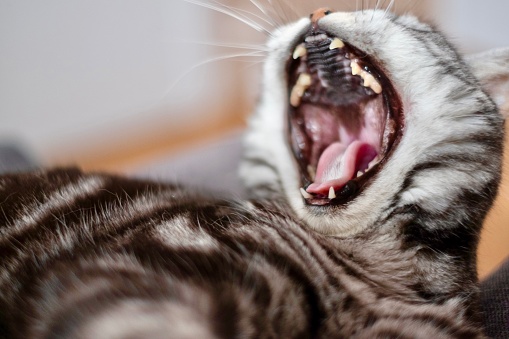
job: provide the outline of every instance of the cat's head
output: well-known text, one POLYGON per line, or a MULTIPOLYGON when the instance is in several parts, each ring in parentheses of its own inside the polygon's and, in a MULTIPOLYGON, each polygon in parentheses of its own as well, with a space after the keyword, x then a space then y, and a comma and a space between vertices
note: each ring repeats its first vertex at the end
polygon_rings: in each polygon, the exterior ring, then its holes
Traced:
POLYGON ((246 138, 246 160, 241 171, 248 188, 261 197, 284 196, 299 217, 314 229, 322 233, 347 236, 358 233, 397 215, 419 215, 421 220, 430 220, 437 230, 464 223, 480 224, 494 199, 500 178, 503 136, 503 119, 488 92, 502 105, 506 95, 509 70, 509 51, 505 50, 471 59, 468 64, 463 60, 440 33, 411 16, 396 16, 381 10, 343 13, 320 9, 310 16, 276 31, 267 45, 270 51, 264 69, 263 89, 260 102, 246 138))

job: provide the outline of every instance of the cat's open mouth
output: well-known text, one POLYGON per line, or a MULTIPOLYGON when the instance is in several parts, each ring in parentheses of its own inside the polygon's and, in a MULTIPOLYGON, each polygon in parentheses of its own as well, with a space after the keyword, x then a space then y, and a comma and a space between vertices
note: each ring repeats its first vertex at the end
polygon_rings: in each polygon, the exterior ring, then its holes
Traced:
POLYGON ((384 164, 400 135, 402 122, 400 111, 401 106, 399 98, 389 80, 374 59, 347 43, 322 31, 310 31, 295 48, 287 66, 289 105, 289 135, 294 155, 300 168, 302 188, 301 193, 308 204, 317 205, 342 204, 354 198, 365 187, 384 164))

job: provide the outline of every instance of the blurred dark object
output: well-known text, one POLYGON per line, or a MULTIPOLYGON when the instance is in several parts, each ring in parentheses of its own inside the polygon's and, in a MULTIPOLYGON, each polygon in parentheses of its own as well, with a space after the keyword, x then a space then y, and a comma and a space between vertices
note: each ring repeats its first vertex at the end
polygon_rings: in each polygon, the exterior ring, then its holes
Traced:
POLYGON ((144 166, 143 168, 131 173, 136 176, 179 183, 203 192, 211 191, 231 195, 235 198, 241 198, 245 196, 245 191, 238 174, 238 169, 242 153, 242 135, 241 131, 235 131, 223 138, 211 141, 204 145, 186 150, 178 154, 144 166))
POLYGON ((509 338, 509 260, 507 260, 499 269, 484 280, 481 285, 481 299, 484 316, 484 321, 486 333, 490 338, 509 338))
POLYGON ((0 146, 0 174, 14 172, 18 172, 27 171, 36 168, 37 166, 35 162, 22 148, 16 145, 12 144, 4 144, 0 146))

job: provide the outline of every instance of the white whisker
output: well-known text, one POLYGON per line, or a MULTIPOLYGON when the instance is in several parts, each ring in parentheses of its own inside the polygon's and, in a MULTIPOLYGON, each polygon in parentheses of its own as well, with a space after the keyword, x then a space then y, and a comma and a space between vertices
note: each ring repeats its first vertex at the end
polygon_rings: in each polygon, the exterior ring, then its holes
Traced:
POLYGON ((221 6, 215 6, 211 4, 204 3, 200 1, 194 0, 183 0, 183 1, 210 9, 227 15, 242 22, 257 31, 271 36, 271 32, 257 23, 253 22, 249 18, 243 17, 243 16, 233 12, 224 6, 220 7, 221 6))
POLYGON ((265 8, 261 5, 259 1, 255 0, 250 0, 251 3, 256 7, 257 7, 260 12, 264 14, 267 18, 271 20, 272 26, 276 28, 277 24, 265 8))
POLYGON ((382 0, 377 0, 376 4, 375 5, 374 11, 378 10, 380 5, 380 1, 382 0))
POLYGON ((380 1, 381 0, 377 0, 376 5, 375 3, 375 8, 374 8, 372 16, 370 21, 372 22, 374 18, 376 12, 378 8, 380 1))
POLYGON ((384 15, 385 17, 389 11, 391 11, 394 4, 395 0, 391 0, 391 1, 387 7, 385 12, 384 15))
POLYGON ((380 8, 381 10, 384 6, 387 0, 383 0, 383 1, 380 6, 380 8))
POLYGON ((297 12, 291 5, 288 0, 282 0, 286 5, 286 7, 292 11, 295 16, 294 20, 295 19, 296 19, 300 17, 299 13, 297 13, 297 12))
MULTIPOLYGON (((239 15, 248 20, 252 19, 250 18, 245 14, 247 14, 251 15, 260 20, 268 24, 273 28, 277 25, 274 23, 260 16, 249 11, 238 8, 231 6, 224 5, 218 2, 219 1, 214 1, 215 3, 224 7, 239 15)), ((261 24, 260 27, 262 27, 261 24)))
MULTIPOLYGON (((158 102, 162 101, 175 87, 183 79, 196 69, 203 66, 207 65, 211 63, 218 62, 230 59, 245 57, 265 57, 266 53, 263 51, 257 51, 249 53, 240 53, 225 55, 208 59, 197 64, 192 67, 182 74, 169 86, 168 90, 164 92, 158 102)), ((241 59, 236 61, 242 61, 241 59)))
POLYGON ((269 50, 266 46, 262 45, 255 44, 251 44, 229 43, 215 43, 199 41, 191 41, 188 40, 180 42, 183 43, 196 44, 210 46, 221 47, 239 49, 253 50, 261 52, 268 52, 269 50))
POLYGON ((416 1, 412 1, 411 3, 410 1, 410 6, 406 6, 406 7, 405 11, 410 13, 415 10, 416 6, 417 8, 418 2, 416 1))
POLYGON ((272 5, 275 11, 275 12, 278 16, 282 22, 287 23, 289 22, 288 19, 286 12, 282 7, 280 2, 279 1, 272 5))

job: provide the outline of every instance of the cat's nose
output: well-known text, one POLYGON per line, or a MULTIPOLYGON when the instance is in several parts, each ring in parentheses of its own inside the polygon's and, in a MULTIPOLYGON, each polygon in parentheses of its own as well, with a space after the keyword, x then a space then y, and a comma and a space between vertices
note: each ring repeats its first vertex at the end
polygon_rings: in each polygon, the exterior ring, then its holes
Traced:
POLYGON ((331 9, 327 8, 320 8, 316 10, 310 15, 310 18, 313 26, 313 28, 317 29, 317 24, 320 19, 332 13, 333 12, 331 9))
POLYGON ((333 11, 329 8, 320 8, 316 10, 310 15, 310 16, 312 23, 315 24, 322 18, 327 15, 331 14, 333 11))

